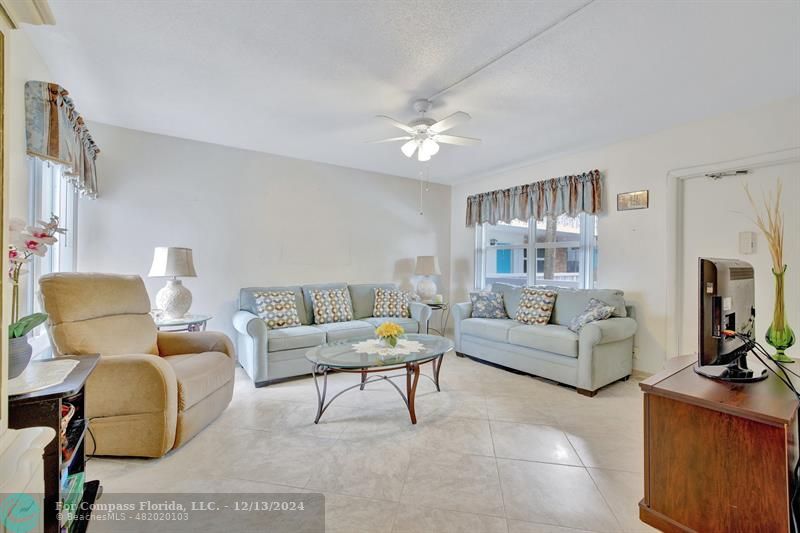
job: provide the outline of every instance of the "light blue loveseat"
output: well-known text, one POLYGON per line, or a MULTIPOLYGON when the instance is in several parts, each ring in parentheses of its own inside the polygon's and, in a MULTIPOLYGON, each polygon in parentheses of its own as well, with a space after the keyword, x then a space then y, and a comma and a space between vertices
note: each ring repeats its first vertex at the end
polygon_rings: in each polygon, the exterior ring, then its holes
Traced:
POLYGON ((633 338, 637 328, 633 308, 625 304, 623 291, 603 289, 555 289, 558 293, 550 323, 546 325, 526 325, 514 320, 523 288, 495 282, 491 291, 503 293, 508 319, 471 318, 472 303, 461 303, 454 306, 455 330, 455 348, 458 355, 465 355, 576 387, 580 394, 593 396, 599 388, 621 379, 627 379, 632 372, 633 338), (596 298, 616 307, 613 318, 587 324, 577 334, 567 328, 573 317, 582 312, 591 298, 596 298))
POLYGON ((385 318, 373 317, 375 288, 397 288, 396 284, 362 284, 330 283, 298 286, 272 287, 249 287, 240 290, 239 305, 240 310, 233 316, 233 325, 237 332, 237 356, 240 364, 258 388, 286 378, 310 374, 312 365, 304 356, 312 348, 323 343, 355 337, 373 335, 376 327, 387 320, 398 323, 409 333, 427 333, 431 310, 428 306, 415 302, 409 303, 411 318, 385 318), (268 330, 265 322, 257 315, 256 292, 292 290, 294 294, 301 326, 268 330), (351 297, 354 320, 327 324, 315 324, 311 296, 312 289, 347 288, 351 297))

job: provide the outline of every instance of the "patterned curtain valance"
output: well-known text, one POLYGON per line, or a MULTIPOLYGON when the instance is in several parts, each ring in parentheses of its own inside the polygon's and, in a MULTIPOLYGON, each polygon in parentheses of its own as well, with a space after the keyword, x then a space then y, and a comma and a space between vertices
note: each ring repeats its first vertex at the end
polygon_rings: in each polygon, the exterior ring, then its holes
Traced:
POLYGON ((473 195, 467 198, 466 219, 466 227, 484 223, 495 224, 499 222, 510 223, 513 219, 526 220, 533 218, 541 221, 548 216, 558 216, 564 214, 574 217, 581 212, 596 214, 601 212, 601 200, 602 194, 600 170, 593 170, 577 175, 572 175, 535 182, 525 185, 473 195))
POLYGON ((51 161, 65 166, 64 175, 76 188, 81 195, 96 199, 98 192, 95 161, 99 151, 67 91, 57 84, 40 81, 28 81, 25 86, 26 127, 27 153, 31 156, 51 161))

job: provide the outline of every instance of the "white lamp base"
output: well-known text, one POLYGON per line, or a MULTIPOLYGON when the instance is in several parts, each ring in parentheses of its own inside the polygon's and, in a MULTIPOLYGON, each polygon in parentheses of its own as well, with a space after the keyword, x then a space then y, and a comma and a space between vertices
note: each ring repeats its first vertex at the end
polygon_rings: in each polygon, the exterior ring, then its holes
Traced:
POLYGON ((174 319, 184 317, 190 308, 192 301, 192 297, 191 293, 187 288, 183 286, 181 281, 177 279, 168 279, 166 285, 156 294, 156 307, 162 311, 165 318, 174 319))
POLYGON ((421 298, 423 300, 432 300, 435 296, 437 292, 437 288, 435 282, 429 277, 424 277, 418 282, 417 287, 417 293, 421 298))

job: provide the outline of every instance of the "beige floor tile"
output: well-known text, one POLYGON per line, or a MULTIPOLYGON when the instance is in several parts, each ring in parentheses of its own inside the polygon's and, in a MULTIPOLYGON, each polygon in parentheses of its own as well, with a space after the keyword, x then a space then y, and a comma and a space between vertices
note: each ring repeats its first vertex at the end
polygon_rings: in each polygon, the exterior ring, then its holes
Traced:
POLYGON ((407 447, 402 445, 394 445, 391 441, 375 442, 340 441, 329 449, 320 451, 318 459, 306 488, 310 489, 362 497, 398 501, 401 495, 403 484, 411 457, 407 447))
MULTIPOLYGON (((505 519, 510 533, 575 533, 581 528, 604 531, 615 529, 619 522, 629 531, 637 531, 636 515, 629 512, 640 500, 642 451, 641 393, 636 382, 618 383, 602 390, 593 398, 584 398, 571 389, 525 376, 520 376, 448 354, 442 368, 442 392, 438 393, 426 379, 420 381, 417 400, 418 425, 412 425, 400 396, 386 383, 370 384, 366 391, 347 391, 331 405, 318 425, 313 424, 317 397, 310 377, 255 389, 241 369, 237 369, 234 400, 221 417, 188 443, 160 459, 94 458, 87 465, 88 478, 101 480, 107 492, 196 492, 227 491, 260 493, 309 491, 327 493, 328 531, 342 532, 467 531, 505 531, 505 519), (591 470, 594 482, 584 468, 543 463, 560 462, 579 464, 581 459, 587 466, 620 470, 591 470), (503 472, 502 489, 497 466, 503 472), (564 439, 575 451, 571 455, 564 439)), ((331 374, 329 394, 358 382, 358 375, 331 374)))
POLYGON ((412 453, 412 458, 402 493, 402 502, 412 506, 419 505, 451 510, 498 516, 503 516, 502 498, 495 459, 491 457, 433 452, 423 454, 418 450, 412 453))
POLYGON ((639 514, 638 503, 644 495, 644 483, 642 474, 619 471, 596 469, 590 468, 588 470, 605 499, 611 508, 625 533, 653 532, 657 531, 639 520, 639 514))
POLYGON ((504 458, 544 462, 578 466, 583 466, 577 454, 564 433, 560 430, 551 426, 514 423, 510 422, 491 421, 491 429, 495 455, 499 458, 504 458))
POLYGON ((325 520, 325 533, 390 533, 401 505, 393 502, 355 497, 331 493, 325 493, 325 500, 326 515, 325 520))
POLYGON ((600 531, 619 531, 618 523, 585 468, 532 462, 497 459, 507 518, 582 529, 592 529, 600 531))
POLYGON ((590 530, 582 530, 551 525, 534 523, 515 520, 508 520, 508 533, 591 533, 590 530))
POLYGON ((577 428, 565 428, 565 433, 585 466, 590 467, 612 469, 633 472, 643 472, 643 458, 644 450, 643 437, 641 433, 636 433, 631 429, 615 429, 611 428, 602 430, 577 428))
POLYGON ((556 420, 552 414, 552 411, 545 403, 518 396, 496 395, 491 395, 486 397, 487 410, 489 419, 503 421, 535 424, 556 425, 556 420))
POLYGON ((439 452, 448 452, 489 456, 494 457, 491 433, 488 420, 453 417, 441 419, 425 419, 419 420, 414 435, 409 442, 412 447, 439 452))
POLYGON ((436 420, 451 417, 483 419, 489 418, 485 399, 481 394, 473 392, 446 389, 438 392, 417 393, 416 398, 416 412, 419 420, 436 420))
POLYGON ((397 515, 392 533, 399 533, 507 533, 507 527, 506 520, 498 517, 451 511, 426 507, 417 506, 405 508, 397 515))

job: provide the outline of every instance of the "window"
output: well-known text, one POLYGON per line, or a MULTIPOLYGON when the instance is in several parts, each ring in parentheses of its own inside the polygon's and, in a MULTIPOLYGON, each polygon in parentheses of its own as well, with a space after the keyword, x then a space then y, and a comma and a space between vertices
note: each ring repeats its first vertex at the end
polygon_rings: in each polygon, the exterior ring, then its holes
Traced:
MULTIPOLYGON (((29 216, 28 224, 34 224, 38 221, 47 221, 52 213, 59 217, 61 227, 66 228, 66 234, 58 236, 58 243, 50 248, 45 257, 36 257, 28 267, 27 300, 27 310, 34 313, 40 311, 38 288, 38 280, 42 275, 53 272, 75 271, 76 267, 76 239, 78 195, 71 183, 63 178, 63 166, 29 157, 30 191, 29 216)), ((39 347, 37 342, 45 342, 44 328, 37 328, 32 339, 35 349, 39 347)))
POLYGON ((486 224, 479 226, 476 232, 476 287, 489 289, 494 282, 501 282, 518 286, 535 285, 549 285, 574 288, 593 287, 596 280, 596 253, 597 245, 596 216, 581 214, 574 218, 564 215, 541 221, 523 221, 515 220, 510 223, 486 224))

